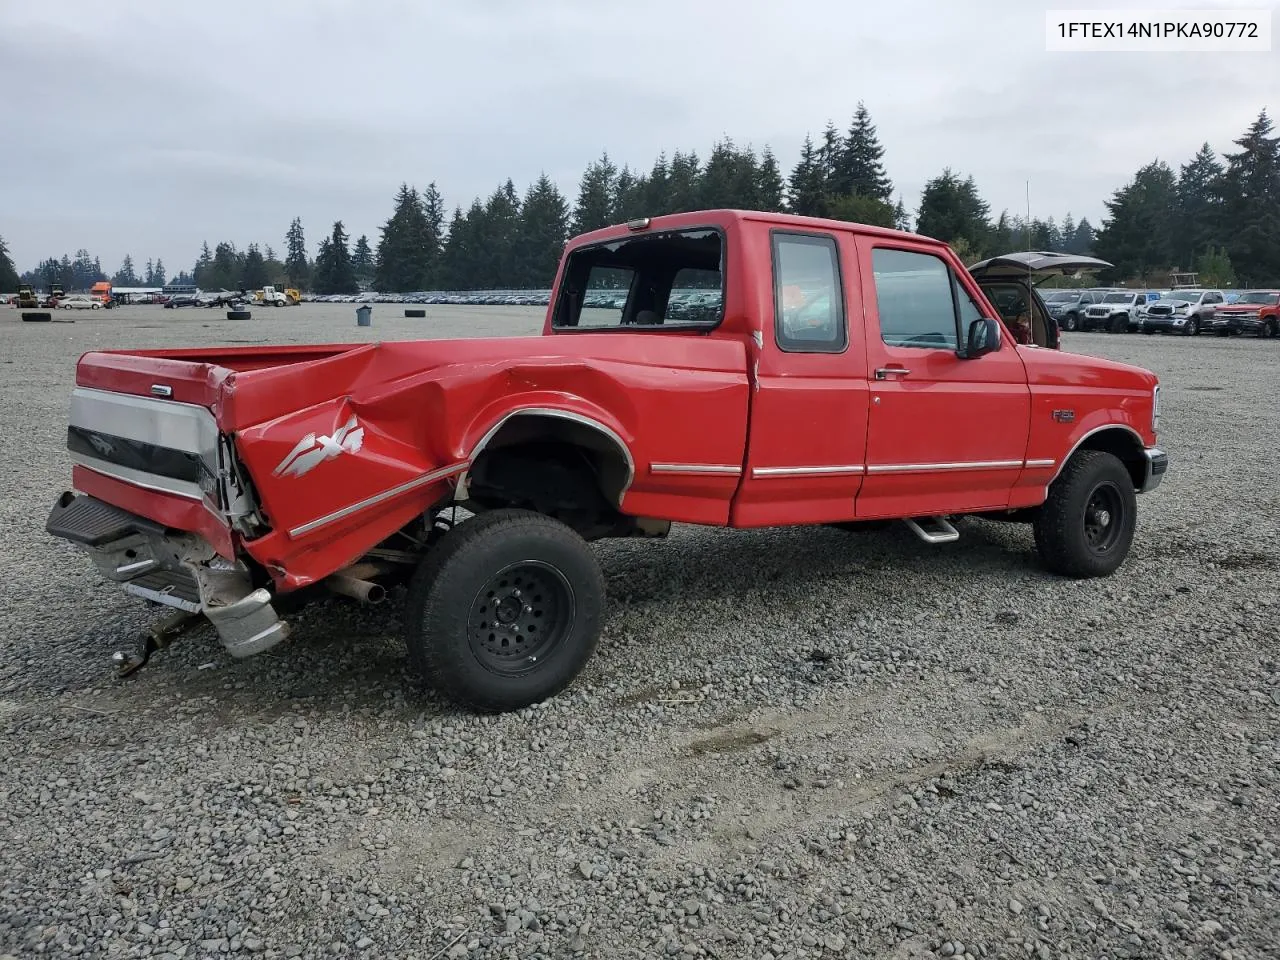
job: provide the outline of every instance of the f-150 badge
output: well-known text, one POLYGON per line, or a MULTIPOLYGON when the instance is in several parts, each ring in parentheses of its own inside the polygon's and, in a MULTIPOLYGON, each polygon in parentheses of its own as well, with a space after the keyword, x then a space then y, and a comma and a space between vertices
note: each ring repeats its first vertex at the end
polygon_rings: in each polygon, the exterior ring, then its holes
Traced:
POLYGON ((273 471, 274 477, 286 476, 301 477, 326 460, 337 457, 344 452, 355 453, 361 448, 364 432, 363 427, 358 427, 354 414, 344 425, 337 429, 331 437, 311 433, 302 438, 292 450, 273 471))

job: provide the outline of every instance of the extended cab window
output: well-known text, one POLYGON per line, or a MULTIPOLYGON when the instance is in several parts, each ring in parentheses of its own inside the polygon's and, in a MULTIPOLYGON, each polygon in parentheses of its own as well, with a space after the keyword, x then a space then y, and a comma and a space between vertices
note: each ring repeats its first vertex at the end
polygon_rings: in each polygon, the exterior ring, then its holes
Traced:
POLYGON ((570 254, 553 318, 553 328, 593 328, 597 329, 709 328, 718 324, 723 314, 723 237, 715 229, 695 229, 634 236, 580 248, 570 254))
MULTIPOLYGON (((888 248, 875 248, 872 253, 877 304, 882 340, 890 346, 956 349, 958 342, 957 293, 967 300, 946 263, 934 255, 888 248)), ((971 303, 965 314, 980 312, 971 303)))
POLYGON ((835 238, 831 236, 774 233, 773 238, 773 255, 776 339, 782 350, 792 352, 842 352, 847 344, 842 291, 835 238))

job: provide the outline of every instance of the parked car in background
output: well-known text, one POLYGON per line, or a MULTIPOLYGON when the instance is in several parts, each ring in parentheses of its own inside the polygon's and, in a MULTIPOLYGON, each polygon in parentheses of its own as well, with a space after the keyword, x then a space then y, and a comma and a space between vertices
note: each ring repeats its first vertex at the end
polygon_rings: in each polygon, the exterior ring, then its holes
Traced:
POLYGON ((1125 333, 1138 330, 1140 322, 1140 310, 1144 310, 1150 299, 1158 299, 1160 294, 1144 291, 1114 291, 1103 294, 1101 302, 1088 307, 1085 313, 1086 329, 1098 329, 1113 333, 1125 333))
POLYGON ((57 306, 60 309, 99 309, 102 305, 98 300, 84 294, 74 294, 64 297, 58 301, 57 306))
POLYGON ((1280 336, 1280 290, 1254 290, 1242 292, 1236 301, 1218 308, 1208 328, 1221 335, 1246 334, 1270 338, 1280 336))
POLYGON ((1061 289, 1042 292, 1044 301, 1051 315, 1062 330, 1073 331, 1083 329, 1083 316, 1088 307, 1100 301, 1102 294, 1092 290, 1075 288, 1077 289, 1061 289))
POLYGON ((163 304, 164 308, 173 308, 197 306, 200 302, 197 294, 177 294, 172 296, 163 304))
POLYGON ((1217 308, 1225 302, 1224 294, 1219 290, 1184 289, 1171 291, 1163 296, 1160 300, 1148 305, 1141 327, 1143 334, 1166 333, 1179 333, 1192 336, 1198 335, 1211 322, 1217 308))

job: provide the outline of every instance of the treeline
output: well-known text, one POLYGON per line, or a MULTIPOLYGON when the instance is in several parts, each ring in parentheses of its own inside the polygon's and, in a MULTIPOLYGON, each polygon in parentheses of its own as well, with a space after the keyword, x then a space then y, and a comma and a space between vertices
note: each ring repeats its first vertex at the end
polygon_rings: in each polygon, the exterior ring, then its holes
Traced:
POLYGON ((1144 166, 1105 203, 1109 214, 1094 246, 1097 255, 1115 264, 1114 278, 1132 278, 1145 282, 1159 281, 1172 269, 1198 271, 1201 283, 1214 286, 1267 286, 1280 284, 1280 137, 1273 135, 1273 123, 1264 109, 1234 144, 1240 149, 1218 158, 1207 142, 1178 172, 1159 159, 1144 166))
MULTIPOLYGON (((351 244, 342 220, 335 223, 311 260, 300 219, 295 218, 286 234, 283 260, 267 245, 204 244, 193 269, 170 279, 212 289, 259 288, 267 282, 329 295, 373 288, 383 292, 547 287, 568 236, 638 217, 722 207, 788 212, 908 229, 951 243, 966 262, 1027 247, 1097 255, 1117 264, 1108 280, 1159 281, 1170 269, 1199 269, 1204 281, 1219 284, 1280 282, 1280 165, 1270 120, 1264 110, 1222 163, 1207 145, 1176 174, 1161 160, 1146 165, 1107 202, 1108 217, 1098 232, 1086 218, 1031 219, 1004 211, 994 218, 974 179, 947 168, 925 184, 913 216, 885 170, 882 145, 868 111, 861 102, 844 132, 829 122, 819 138, 806 137, 798 160, 785 177, 773 152, 721 139, 704 159, 695 152, 661 153, 647 171, 616 165, 606 153, 586 168, 572 203, 544 173, 521 193, 511 179, 448 215, 436 182, 421 190, 402 183, 375 245, 363 234, 351 244)), ((74 258, 48 259, 23 279, 81 289, 104 276, 98 262, 81 249, 74 258)), ((156 260, 137 279, 142 285, 163 285, 164 267, 156 260)), ((133 277, 133 261, 128 256, 113 279, 133 277)), ((6 260, 0 243, 0 278, 6 260)))

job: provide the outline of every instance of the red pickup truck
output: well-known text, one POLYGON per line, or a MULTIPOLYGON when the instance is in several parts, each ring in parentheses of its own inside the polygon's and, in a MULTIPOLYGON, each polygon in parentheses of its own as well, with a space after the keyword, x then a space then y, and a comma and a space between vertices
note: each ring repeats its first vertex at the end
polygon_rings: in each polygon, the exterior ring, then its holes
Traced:
POLYGON ((267 650, 288 636, 281 606, 317 587, 375 602, 396 578, 409 582, 406 637, 412 659, 447 694, 478 709, 510 710, 552 695, 574 679, 594 648, 604 615, 604 582, 588 541, 603 537, 662 536, 673 522, 745 528, 901 520, 929 544, 956 540, 959 514, 1029 522, 1044 565, 1070 578, 1109 575, 1124 561, 1135 533, 1136 495, 1158 485, 1169 461, 1155 443, 1160 406, 1157 376, 1131 366, 1015 341, 969 272, 945 244, 907 233, 843 222, 740 211, 709 211, 634 221, 572 239, 564 251, 541 337, 87 353, 78 363, 68 434, 74 490, 57 498, 47 531, 85 547, 102 574, 133 594, 176 609, 126 667, 142 661, 185 618, 207 617, 236 658, 267 650))

